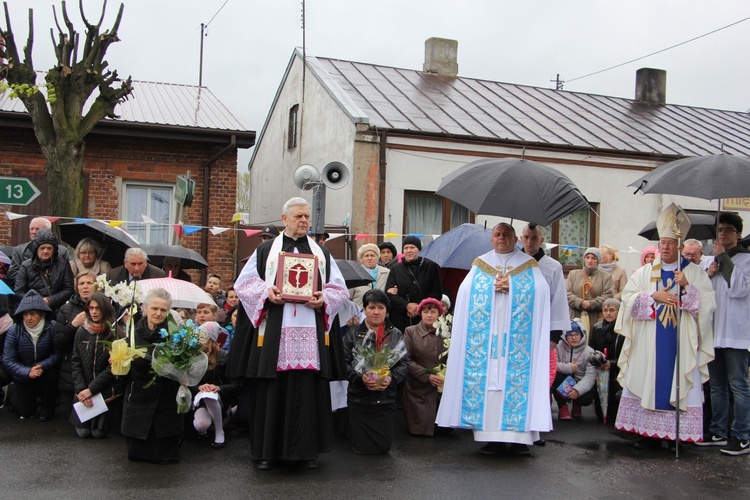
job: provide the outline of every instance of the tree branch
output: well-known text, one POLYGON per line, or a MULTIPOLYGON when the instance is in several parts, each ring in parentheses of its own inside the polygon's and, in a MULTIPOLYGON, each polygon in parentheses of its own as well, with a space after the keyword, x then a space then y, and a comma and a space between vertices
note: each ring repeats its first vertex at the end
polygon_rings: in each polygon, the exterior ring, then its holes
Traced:
POLYGON ((33 26, 33 9, 29 9, 29 33, 27 39, 27 44, 24 50, 24 63, 28 66, 33 70, 32 50, 33 44, 34 33, 33 26))

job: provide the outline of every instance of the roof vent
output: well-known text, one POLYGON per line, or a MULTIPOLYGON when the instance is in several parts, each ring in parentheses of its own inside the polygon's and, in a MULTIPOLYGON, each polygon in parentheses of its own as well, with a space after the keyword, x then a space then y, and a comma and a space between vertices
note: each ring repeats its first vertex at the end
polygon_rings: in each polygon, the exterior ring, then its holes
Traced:
POLYGON ((458 73, 457 52, 458 42, 455 40, 433 37, 425 40, 425 59, 422 71, 448 77, 455 78, 458 73))
POLYGON ((664 70, 649 68, 642 68, 636 71, 636 85, 635 100, 649 105, 662 106, 666 104, 666 71, 664 70))

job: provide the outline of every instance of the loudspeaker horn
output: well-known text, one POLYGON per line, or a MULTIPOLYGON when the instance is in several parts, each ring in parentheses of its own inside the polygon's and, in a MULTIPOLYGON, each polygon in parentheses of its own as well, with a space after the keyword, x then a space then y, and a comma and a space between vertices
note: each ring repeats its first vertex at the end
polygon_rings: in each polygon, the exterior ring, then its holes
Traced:
POLYGON ((341 189, 348 183, 350 176, 349 170, 343 163, 334 161, 327 164, 323 170, 322 175, 322 180, 326 186, 332 189, 341 189))
POLYGON ((309 190, 313 188, 315 183, 319 183, 321 179, 320 173, 318 171, 313 165, 302 165, 296 169, 293 175, 293 180, 296 187, 305 190, 309 190))

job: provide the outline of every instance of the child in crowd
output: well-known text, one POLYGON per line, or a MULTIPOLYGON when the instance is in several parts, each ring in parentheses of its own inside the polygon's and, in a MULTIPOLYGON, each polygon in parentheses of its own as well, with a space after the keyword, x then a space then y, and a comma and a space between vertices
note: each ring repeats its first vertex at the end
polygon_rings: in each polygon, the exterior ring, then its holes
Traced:
POLYGON ((568 420, 572 418, 567 402, 572 401, 572 417, 581 417, 582 406, 589 406, 593 402, 596 390, 595 386, 597 372, 597 368, 590 363, 590 359, 594 354, 594 350, 586 344, 585 335, 580 325, 574 320, 571 324, 570 330, 566 332, 556 348, 557 354, 557 374, 552 387, 552 393, 559 407, 559 412, 558 416, 560 420, 568 420), (566 387, 567 397, 557 390, 570 375, 576 382, 570 387, 566 387))
POLYGON ((217 321, 218 308, 216 305, 207 303, 201 303, 197 305, 195 315, 195 322, 200 326, 207 322, 212 321, 217 321))

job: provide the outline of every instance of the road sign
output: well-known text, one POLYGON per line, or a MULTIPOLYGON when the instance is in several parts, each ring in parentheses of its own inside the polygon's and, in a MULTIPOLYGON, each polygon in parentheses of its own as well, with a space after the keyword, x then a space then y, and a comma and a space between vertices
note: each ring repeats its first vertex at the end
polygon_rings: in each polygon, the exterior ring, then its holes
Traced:
POLYGON ((40 190, 27 178, 0 177, 0 205, 14 205, 25 206, 29 204, 41 194, 40 190))
POLYGON ((176 188, 174 194, 174 198, 178 204, 188 207, 192 205, 193 195, 194 195, 195 181, 185 176, 177 176, 176 188))

